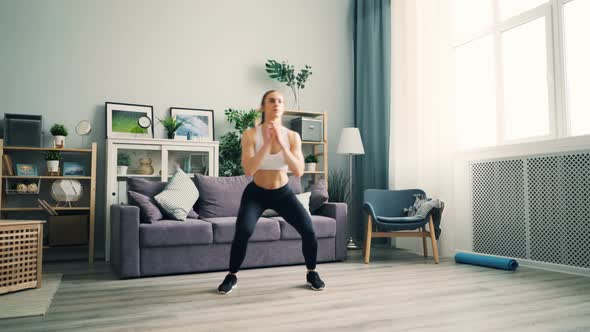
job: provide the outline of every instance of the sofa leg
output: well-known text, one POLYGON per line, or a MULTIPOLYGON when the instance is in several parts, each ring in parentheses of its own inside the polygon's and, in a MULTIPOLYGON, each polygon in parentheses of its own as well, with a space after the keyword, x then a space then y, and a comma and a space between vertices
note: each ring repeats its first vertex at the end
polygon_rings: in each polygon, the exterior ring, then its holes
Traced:
POLYGON ((364 252, 364 259, 365 265, 369 263, 371 245, 372 229, 372 222, 371 215, 368 216, 366 235, 366 238, 364 252))
POLYGON ((433 226, 432 216, 430 216, 429 223, 429 231, 431 239, 435 264, 438 264, 439 262, 439 257, 438 253, 437 242, 435 234, 434 225, 433 226))
MULTIPOLYGON (((425 236, 422 236, 423 251, 424 257, 428 257, 428 254, 427 241, 425 236)), ((424 234, 426 232, 426 228, 424 227, 422 227, 421 230, 424 234)))

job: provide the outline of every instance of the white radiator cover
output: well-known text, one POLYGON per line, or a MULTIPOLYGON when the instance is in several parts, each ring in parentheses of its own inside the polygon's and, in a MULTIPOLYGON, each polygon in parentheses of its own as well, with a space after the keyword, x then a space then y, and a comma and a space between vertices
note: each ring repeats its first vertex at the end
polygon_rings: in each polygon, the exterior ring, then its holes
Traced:
POLYGON ((590 268, 590 151, 580 151, 507 158, 492 160, 469 161, 472 229, 472 248, 474 252, 486 254, 518 258, 586 269, 590 268))

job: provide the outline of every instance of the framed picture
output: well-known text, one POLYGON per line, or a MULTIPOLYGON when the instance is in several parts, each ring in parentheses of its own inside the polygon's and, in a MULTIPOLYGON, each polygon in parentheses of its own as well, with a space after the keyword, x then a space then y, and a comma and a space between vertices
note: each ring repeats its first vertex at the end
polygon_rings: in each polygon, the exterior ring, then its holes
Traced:
POLYGON ((83 165, 79 163, 75 162, 63 162, 63 176, 85 176, 85 169, 83 165))
POLYGON ((182 108, 172 107, 170 110, 171 117, 178 120, 183 120, 187 121, 176 131, 176 136, 185 136, 188 140, 199 141, 214 141, 214 110, 200 109, 182 108))
POLYGON ((153 106, 149 105, 145 105, 105 102, 106 116, 106 138, 154 138, 153 121, 153 106))
POLYGON ((38 176, 37 167, 36 165, 30 164, 16 164, 17 174, 17 176, 38 176))

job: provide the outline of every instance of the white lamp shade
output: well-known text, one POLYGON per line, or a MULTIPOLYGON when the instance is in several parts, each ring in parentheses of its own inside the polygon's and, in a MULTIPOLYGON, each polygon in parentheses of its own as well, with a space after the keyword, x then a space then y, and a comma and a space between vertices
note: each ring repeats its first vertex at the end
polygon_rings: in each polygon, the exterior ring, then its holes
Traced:
POLYGON ((336 153, 339 154, 349 154, 360 155, 364 154, 364 150, 360 134, 358 128, 342 128, 341 134, 336 153))

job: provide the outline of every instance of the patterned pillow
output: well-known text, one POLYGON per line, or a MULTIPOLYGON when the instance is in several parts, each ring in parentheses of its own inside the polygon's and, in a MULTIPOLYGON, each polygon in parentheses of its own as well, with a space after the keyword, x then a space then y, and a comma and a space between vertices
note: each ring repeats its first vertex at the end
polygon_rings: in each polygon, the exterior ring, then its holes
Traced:
POLYGON ((162 192, 155 196, 155 199, 162 208, 177 219, 182 221, 186 220, 188 214, 199 197, 199 192, 191 178, 180 169, 179 168, 170 180, 162 192))
MULTIPOLYGON (((153 199, 149 197, 139 193, 129 190, 128 192, 129 204, 136 206, 140 208, 140 217, 141 223, 154 223, 159 220, 167 218, 173 218, 173 216, 170 216, 167 211, 161 209, 153 199)), ((189 219, 198 219, 198 215, 195 211, 191 209, 186 217, 189 219)))

